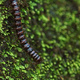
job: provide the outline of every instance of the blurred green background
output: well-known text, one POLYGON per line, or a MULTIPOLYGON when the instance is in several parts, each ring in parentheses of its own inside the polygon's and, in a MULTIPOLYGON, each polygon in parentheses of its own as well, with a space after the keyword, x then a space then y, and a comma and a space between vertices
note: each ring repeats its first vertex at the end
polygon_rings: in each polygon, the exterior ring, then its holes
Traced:
POLYGON ((30 57, 22 48, 19 41, 18 41, 15 29, 14 28, 14 18, 12 14, 11 15, 12 11, 13 13, 10 0, 0 0, 0 80, 80 80, 80 0, 18 0, 18 4, 20 8, 22 20, 22 24, 24 32, 25 35, 28 41, 36 52, 42 57, 42 61, 40 64, 36 64, 30 57))

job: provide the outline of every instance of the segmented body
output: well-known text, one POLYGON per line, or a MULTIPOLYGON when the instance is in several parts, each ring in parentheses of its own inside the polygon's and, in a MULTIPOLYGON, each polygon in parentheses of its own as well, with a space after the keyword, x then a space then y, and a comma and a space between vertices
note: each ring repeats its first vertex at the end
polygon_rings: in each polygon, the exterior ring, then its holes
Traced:
POLYGON ((41 61, 41 57, 32 49, 32 46, 31 48, 29 43, 27 43, 27 39, 26 41, 25 36, 22 29, 21 22, 21 18, 19 8, 16 0, 12 0, 12 4, 14 12, 13 16, 14 14, 15 23, 16 31, 18 36, 18 40, 19 39, 21 44, 25 50, 33 59, 34 60, 37 62, 40 62, 41 61))

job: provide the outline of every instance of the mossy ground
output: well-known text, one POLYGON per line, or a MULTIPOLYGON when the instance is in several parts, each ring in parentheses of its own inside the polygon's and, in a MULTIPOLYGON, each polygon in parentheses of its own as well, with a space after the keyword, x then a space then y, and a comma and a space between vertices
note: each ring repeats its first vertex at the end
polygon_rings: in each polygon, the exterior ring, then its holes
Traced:
POLYGON ((11 5, 10 0, 0 0, 0 79, 5 80, 80 80, 80 0, 18 0, 18 3, 20 7, 21 14, 23 27, 24 33, 28 41, 34 49, 42 57, 42 61, 40 64, 36 64, 27 54, 22 48, 17 38, 15 29, 14 28, 14 20, 13 18, 11 5))

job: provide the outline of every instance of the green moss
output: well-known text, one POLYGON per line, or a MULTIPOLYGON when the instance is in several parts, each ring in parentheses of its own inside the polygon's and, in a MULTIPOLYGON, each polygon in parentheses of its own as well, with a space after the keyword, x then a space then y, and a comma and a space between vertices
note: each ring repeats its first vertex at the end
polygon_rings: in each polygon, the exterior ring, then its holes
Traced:
POLYGON ((80 46, 80 17, 79 12, 80 14, 79 5, 79 1, 75 0, 51 0, 32 0, 34 1, 26 0, 19 0, 18 3, 20 6, 21 15, 22 19, 24 33, 27 38, 27 40, 36 51, 37 49, 38 54, 42 57, 42 61, 40 64, 36 64, 21 47, 20 43, 17 38, 16 33, 13 27, 14 24, 13 15, 11 15, 12 10, 11 5, 8 5, 9 1, 7 0, 5 1, 1 0, 0 3, 0 4, 4 6, 0 6, 0 49, 0 69, 1 67, 0 75, 0 79, 4 80, 8 79, 9 80, 50 80, 79 80, 80 70, 80 46))

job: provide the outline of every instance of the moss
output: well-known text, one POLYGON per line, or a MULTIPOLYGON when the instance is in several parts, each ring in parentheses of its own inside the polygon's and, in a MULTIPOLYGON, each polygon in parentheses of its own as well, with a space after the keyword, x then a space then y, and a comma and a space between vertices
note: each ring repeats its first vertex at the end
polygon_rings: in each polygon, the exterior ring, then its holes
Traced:
POLYGON ((28 41, 31 45, 38 53, 42 58, 42 62, 40 64, 36 64, 21 47, 20 43, 17 38, 16 33, 13 26, 14 25, 14 21, 13 18, 11 5, 7 5, 11 3, 10 2, 9 0, 1 0, 0 3, 1 4, 0 9, 0 52, 0 71, 1 69, 0 75, 0 79, 5 80, 7 79, 12 80, 79 80, 80 70, 80 46, 80 22, 79 18, 80 18, 79 12, 80 14, 79 5, 79 1, 73 0, 49 0, 31 0, 33 1, 27 0, 18 0, 18 3, 20 7, 21 14, 23 26, 24 33, 28 41))

